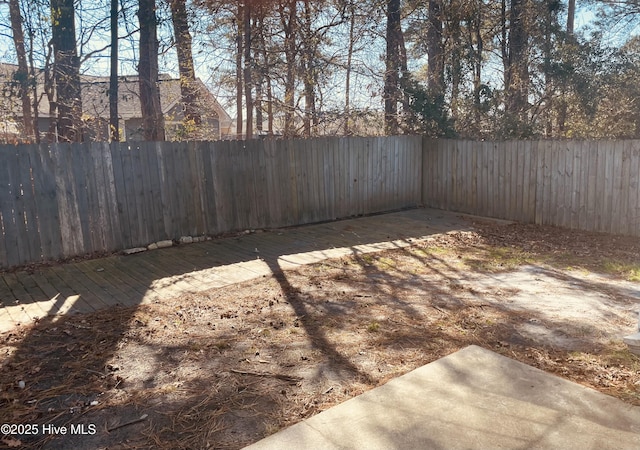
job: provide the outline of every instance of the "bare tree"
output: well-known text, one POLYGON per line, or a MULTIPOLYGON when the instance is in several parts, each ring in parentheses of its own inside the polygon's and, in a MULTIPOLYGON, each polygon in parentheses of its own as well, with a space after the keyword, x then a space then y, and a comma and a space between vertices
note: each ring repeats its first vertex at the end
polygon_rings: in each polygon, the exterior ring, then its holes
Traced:
POLYGON ((349 22, 349 40, 347 54, 345 81, 345 109, 344 132, 345 135, 351 135, 350 122, 350 103, 351 77, 353 57, 355 33, 355 22, 356 18, 355 11, 355 5, 353 1, 350 1, 348 6, 349 22))
POLYGON ((19 0, 9 0, 10 18, 14 44, 18 63, 18 69, 14 75, 19 87, 19 94, 22 104, 22 115, 24 132, 27 137, 35 139, 34 131, 37 130, 37 123, 34 123, 31 107, 31 99, 29 93, 30 78, 26 52, 24 34, 22 24, 23 21, 20 9, 19 0))
POLYGON ((162 112, 158 82, 158 48, 156 8, 155 0, 139 0, 138 18, 140 27, 140 51, 138 73, 139 71, 139 85, 143 132, 144 139, 150 141, 165 141, 165 134, 164 117, 162 112))
POLYGON ((235 61, 236 65, 236 133, 239 138, 243 133, 243 53, 243 23, 244 13, 242 0, 237 0, 237 9, 234 23, 235 21, 237 27, 236 34, 236 57, 235 61))
POLYGON ((74 0, 51 0, 52 34, 52 41, 54 52, 54 77, 57 89, 56 104, 58 113, 57 128, 57 136, 59 140, 70 142, 81 142, 83 137, 82 128, 82 110, 81 89, 79 71, 80 65, 76 45, 74 0))
POLYGON ((280 3, 278 6, 281 23, 284 31, 284 50, 286 67, 284 105, 285 110, 284 117, 284 136, 293 136, 295 132, 294 116, 295 108, 296 61, 298 52, 297 39, 298 32, 297 21, 297 2, 294 0, 287 0, 280 3))
MULTIPOLYGON (((566 100, 567 92, 567 86, 563 79, 561 85, 561 89, 558 108, 557 121, 558 131, 561 136, 565 135, 566 131, 566 126, 568 105, 566 100)), ((575 44, 574 28, 576 4, 575 0, 569 0, 568 3, 566 29, 566 45, 571 46, 575 44)))
POLYGON ((110 0, 110 36, 111 40, 110 59, 110 74, 109 97, 109 120, 110 140, 116 142, 120 140, 118 102, 118 13, 118 0, 110 0))
MULTIPOLYGON (((505 109, 508 121, 512 123, 510 127, 515 134, 521 134, 521 127, 527 124, 527 112, 529 81, 529 51, 528 44, 529 36, 527 28, 527 6, 528 0, 511 0, 509 15, 508 44, 504 62, 505 70, 504 74, 506 95, 505 109)), ((503 23, 504 30, 506 26, 506 19, 503 23)), ((507 14, 503 12, 503 18, 507 14)))
POLYGON ((435 96, 444 95, 444 57, 443 30, 442 9, 441 0, 429 0, 428 5, 428 20, 427 41, 428 63, 428 78, 427 85, 431 93, 435 96))
POLYGON ((387 7, 386 50, 386 65, 384 85, 385 132, 389 135, 397 134, 399 130, 398 109, 398 103, 401 97, 400 84, 400 76, 402 65, 401 59, 403 43, 401 24, 400 0, 387 0, 387 7))
POLYGON ((243 30, 244 38, 243 42, 244 54, 244 83, 246 110, 246 138, 249 139, 253 137, 253 109, 252 86, 252 28, 251 24, 252 12, 252 3, 250 0, 245 2, 243 10, 243 30))
POLYGON ((202 121, 198 106, 197 97, 196 79, 192 51, 192 38, 190 33, 185 0, 171 0, 170 5, 176 45, 180 78, 181 97, 183 105, 185 122, 195 125, 200 125, 202 121))

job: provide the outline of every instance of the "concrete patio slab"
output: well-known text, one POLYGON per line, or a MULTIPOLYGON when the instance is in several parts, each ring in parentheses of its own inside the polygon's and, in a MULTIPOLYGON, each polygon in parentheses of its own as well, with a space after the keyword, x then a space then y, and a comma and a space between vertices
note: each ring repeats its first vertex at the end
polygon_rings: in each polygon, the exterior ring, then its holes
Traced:
POLYGON ((476 346, 471 346, 431 363, 249 446, 247 450, 326 449, 529 449, 640 449, 640 409, 603 394, 476 346))

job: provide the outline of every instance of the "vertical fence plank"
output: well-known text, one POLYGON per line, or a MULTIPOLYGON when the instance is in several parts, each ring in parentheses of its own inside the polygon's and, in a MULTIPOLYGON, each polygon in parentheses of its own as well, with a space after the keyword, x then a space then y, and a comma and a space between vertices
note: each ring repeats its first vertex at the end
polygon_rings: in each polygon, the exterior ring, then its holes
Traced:
POLYGON ((550 180, 550 191, 549 206, 547 210, 549 220, 546 224, 555 224, 561 222, 560 213, 560 209, 562 206, 560 203, 561 196, 559 194, 559 189, 560 185, 559 181, 560 171, 560 155, 559 144, 556 142, 551 142, 551 151, 549 164, 550 180))
POLYGON ((128 197, 130 206, 134 211, 132 217, 135 228, 135 236, 132 242, 133 246, 143 246, 149 244, 149 239, 147 233, 147 226, 150 219, 149 214, 149 206, 150 202, 146 199, 143 176, 143 169, 142 165, 140 143, 136 143, 129 146, 125 180, 128 186, 128 197))
POLYGON ((453 207, 454 210, 459 211, 459 185, 458 162, 458 141, 449 141, 448 167, 449 173, 449 183, 448 189, 453 207))
POLYGON ((78 204, 76 192, 76 185, 74 177, 73 163, 73 150, 71 144, 56 144, 51 147, 53 156, 56 178, 58 207, 62 234, 62 246, 63 256, 70 257, 83 254, 84 250, 83 245, 84 239, 78 211, 78 204))
POLYGON ((526 181, 524 187, 526 194, 523 201, 526 212, 523 220, 528 223, 533 223, 535 220, 535 210, 536 180, 537 158, 538 153, 537 149, 538 141, 530 141, 526 143, 525 150, 525 154, 526 158, 525 163, 525 175, 526 181))
POLYGON ((509 153, 508 155, 507 142, 498 142, 498 152, 497 152, 499 163, 499 168, 498 166, 500 191, 498 203, 499 207, 499 212, 497 216, 499 218, 506 219, 506 209, 508 208, 510 200, 510 178, 509 174, 510 170, 510 160, 508 159, 509 153))
POLYGON ((114 172, 116 183, 117 195, 119 212, 121 213, 121 227, 123 234, 125 247, 133 247, 138 238, 137 227, 137 214, 135 202, 133 198, 135 194, 131 172, 131 144, 124 143, 118 147, 116 152, 112 154, 114 161, 114 172))
POLYGON ((172 162, 170 158, 171 154, 166 143, 162 146, 156 144, 155 153, 155 157, 158 167, 158 175, 161 190, 160 197, 155 201, 159 201, 162 208, 163 240, 174 238, 173 227, 173 222, 172 211, 173 213, 172 197, 173 187, 170 183, 173 181, 171 177, 171 170, 172 162))
POLYGON ((115 179, 115 170, 114 166, 113 155, 119 147, 120 143, 112 143, 104 147, 104 166, 103 166, 105 185, 105 198, 107 206, 107 215, 109 222, 111 231, 110 238, 110 243, 109 250, 117 250, 125 247, 122 234, 121 215, 119 211, 117 195, 117 189, 115 179))
POLYGON ((112 154, 114 169, 114 178, 116 189, 116 195, 118 207, 119 217, 123 239, 123 247, 133 247, 134 237, 136 233, 133 227, 137 226, 132 219, 132 215, 130 208, 128 189, 130 189, 130 184, 125 181, 127 171, 130 170, 129 157, 130 152, 128 143, 122 143, 116 147, 112 148, 112 154))
POLYGON ((22 189, 22 194, 24 205, 24 220, 28 243, 27 245, 29 257, 28 261, 41 261, 43 257, 41 238, 38 222, 37 200, 38 196, 36 190, 33 167, 37 167, 39 160, 38 152, 36 147, 32 146, 20 145, 18 152, 19 166, 22 189))
POLYGON ((178 214, 180 218, 176 232, 175 239, 191 233, 187 230, 191 230, 194 228, 195 215, 193 199, 194 194, 193 189, 193 174, 190 172, 191 166, 189 158, 189 142, 176 142, 172 144, 176 171, 176 204, 178 207, 178 214))
POLYGON ((528 149, 527 145, 528 145, 527 141, 518 141, 515 147, 517 158, 517 165, 516 163, 517 171, 516 198, 517 208, 514 212, 516 220, 523 221, 526 214, 526 194, 525 190, 526 186, 527 176, 525 169, 525 159, 529 158, 531 155, 526 153, 528 149))
POLYGON ((536 166, 536 177, 535 181, 536 185, 535 206, 535 224, 541 225, 543 222, 543 216, 544 208, 543 210, 544 190, 544 177, 546 169, 545 164, 545 155, 547 142, 543 141, 538 141, 538 145, 536 166))
POLYGON ((637 236, 640 236, 640 140, 633 140, 631 144, 629 164, 630 175, 629 188, 629 199, 628 203, 630 212, 629 213, 629 221, 630 233, 637 236))
POLYGON ((389 138, 385 137, 379 137, 378 140, 380 148, 381 160, 380 164, 382 189, 381 188, 382 201, 385 207, 392 204, 392 185, 393 181, 392 162, 392 152, 389 144, 389 138))
POLYGON ((307 171, 307 176, 309 177, 311 184, 312 202, 310 207, 311 213, 311 222, 316 222, 322 220, 322 216, 324 199, 324 193, 322 177, 323 173, 321 169, 321 161, 319 143, 319 139, 305 139, 306 142, 309 148, 309 157, 307 171))
POLYGON ((517 142, 513 141, 510 141, 507 150, 507 161, 509 169, 508 178, 509 176, 509 186, 508 190, 509 194, 509 201, 507 210, 505 212, 505 217, 512 220, 517 220, 517 213, 519 205, 517 188, 519 180, 518 169, 518 163, 517 159, 518 153, 517 142))
POLYGON ((86 234, 91 247, 84 251, 93 252, 99 252, 104 251, 105 245, 105 234, 106 230, 102 218, 101 207, 101 203, 99 199, 99 193, 101 189, 99 185, 101 181, 97 173, 96 166, 100 164, 101 158, 99 145, 95 143, 89 143, 78 150, 83 158, 82 176, 85 186, 87 205, 86 215, 88 219, 88 228, 86 234))
POLYGON ((439 203, 439 208, 444 209, 451 204, 451 194, 452 190, 451 183, 451 167, 450 163, 451 155, 451 140, 442 141, 442 155, 440 156, 441 160, 439 173, 441 177, 439 203))
POLYGON ((270 139, 265 142, 265 164, 267 189, 268 207, 267 214, 269 218, 267 223, 267 227, 276 227, 281 226, 286 223, 286 217, 285 213, 290 207, 290 199, 288 196, 288 191, 289 179, 288 174, 283 172, 282 164, 286 161, 286 153, 281 150, 281 146, 274 139, 270 139))
POLYGON ((48 146, 44 145, 35 145, 31 147, 33 152, 32 163, 36 204, 38 213, 38 221, 43 259, 59 259, 62 255, 61 228, 57 205, 57 190, 54 167, 50 152, 48 146))
POLYGON ((332 191, 333 182, 331 174, 333 157, 330 145, 330 138, 326 137, 319 142, 318 155, 320 167, 319 168, 321 184, 321 194, 324 202, 323 209, 323 221, 334 218, 332 204, 333 204, 332 191))
POLYGON ((217 143, 211 142, 202 142, 201 144, 203 155, 203 181, 203 199, 205 211, 205 221, 206 225, 205 234, 210 235, 217 234, 217 211, 215 195, 213 161, 213 156, 217 150, 217 143))
POLYGON ((523 160, 522 201, 521 209, 522 208, 521 218, 520 220, 524 222, 531 222, 534 216, 534 212, 530 209, 531 205, 530 198, 535 194, 535 188, 531 191, 532 165, 535 166, 534 158, 535 158, 533 142, 529 141, 523 141, 520 148, 521 154, 520 156, 523 160))
POLYGON ((589 184, 589 148, 588 143, 584 141, 577 142, 579 148, 580 158, 580 172, 578 188, 580 193, 579 200, 579 211, 577 229, 587 230, 587 225, 588 192, 589 184))
POLYGON ((568 142, 564 142, 561 149, 562 150, 563 168, 561 175, 561 181, 563 189, 562 194, 563 194, 562 201, 564 207, 562 211, 562 227, 570 227, 571 223, 571 196, 572 186, 571 181, 573 174, 573 147, 568 142))
POLYGON ((619 179, 619 207, 617 215, 619 218, 619 222, 616 231, 621 234, 627 234, 631 232, 630 226, 632 221, 631 210, 629 207, 629 198, 631 189, 630 180, 631 152, 632 141, 624 141, 621 146, 620 164, 621 168, 621 173, 619 179))
POLYGON ((604 222, 601 230, 600 231, 611 232, 613 227, 613 208, 615 200, 615 191, 616 165, 616 154, 618 150, 616 143, 608 141, 603 150, 605 153, 605 182, 604 205, 604 222))
POLYGON ((432 195, 433 202, 432 206, 439 208, 443 207, 445 203, 444 184, 444 178, 446 174, 443 172, 445 161, 446 141, 439 140, 437 141, 432 141, 434 145, 433 165, 430 171, 431 174, 434 178, 435 188, 432 195))
POLYGON ((112 232, 108 217, 109 208, 106 199, 106 187, 107 183, 105 179, 104 163, 105 143, 91 143, 86 150, 88 154, 88 164, 85 175, 88 181, 89 190, 90 207, 92 214, 92 223, 93 243, 94 251, 99 251, 104 252, 112 250, 110 239, 112 232))
POLYGON ((84 147, 77 144, 70 145, 71 157, 71 164, 69 167, 73 172, 73 179, 75 183, 75 204, 77 208, 79 223, 82 231, 81 236, 82 253, 90 253, 93 251, 92 244, 92 240, 94 221, 91 213, 89 193, 90 189, 88 185, 92 182, 87 177, 88 158, 87 152, 84 147))
POLYGON ((215 150, 210 156, 210 161, 212 173, 212 178, 214 202, 216 209, 216 221, 215 234, 220 233, 226 230, 231 231, 230 212, 230 203, 228 199, 233 198, 227 193, 231 187, 227 181, 226 177, 231 170, 227 163, 225 158, 229 144, 230 146, 230 141, 222 141, 215 144, 215 150))
POLYGON ((4 146, 0 154, 0 213, 2 217, 4 244, 3 258, 8 266, 17 265, 22 264, 21 249, 22 246, 17 215, 19 210, 16 201, 19 197, 19 190, 17 186, 15 178, 16 175, 13 170, 15 163, 11 162, 16 159, 17 147, 11 146, 4 146))
POLYGON ((606 154, 603 148, 603 144, 600 142, 596 142, 596 162, 595 169, 597 174, 595 178, 596 182, 595 187, 596 196, 595 201, 595 210, 596 214, 594 227, 594 231, 602 230, 605 219, 604 215, 606 194, 605 190, 606 184, 606 154))
POLYGON ((581 200, 580 195, 581 155, 581 149, 578 142, 573 142, 571 146, 571 166, 572 172, 570 182, 570 198, 569 202, 570 220, 568 226, 571 228, 577 228, 579 223, 580 205, 581 200))
POLYGON ((597 142, 593 141, 589 141, 587 144, 588 152, 588 175, 587 206, 587 212, 586 216, 587 230, 591 231, 595 230, 596 220, 596 211, 597 203, 596 194, 598 175, 598 153, 597 142))
POLYGON ((495 199, 493 198, 494 190, 493 165, 491 159, 489 158, 490 142, 481 142, 478 148, 477 158, 480 169, 476 176, 476 191, 478 194, 478 210, 477 214, 490 216, 494 214, 494 203, 495 199))
POLYGON ((144 168, 145 184, 144 184, 149 204, 149 210, 148 229, 150 234, 149 241, 154 242, 165 240, 169 237, 166 233, 164 225, 163 196, 159 161, 157 149, 160 143, 154 142, 143 143, 140 147, 142 162, 144 168))

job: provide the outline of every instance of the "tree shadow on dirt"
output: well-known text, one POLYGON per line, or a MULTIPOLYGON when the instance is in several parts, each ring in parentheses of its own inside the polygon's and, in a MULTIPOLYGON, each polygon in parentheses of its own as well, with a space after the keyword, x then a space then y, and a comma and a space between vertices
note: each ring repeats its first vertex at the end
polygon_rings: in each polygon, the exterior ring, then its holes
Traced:
MULTIPOLYGON (((562 320, 551 320, 534 311, 519 312, 492 300, 492 293, 472 292, 466 287, 469 272, 426 248, 394 249, 394 255, 365 253, 351 245, 352 256, 294 270, 282 270, 280 256, 319 249, 319 244, 296 235, 292 247, 272 254, 261 248, 261 257, 274 276, 242 286, 222 288, 203 294, 192 294, 146 306, 114 307, 95 314, 44 318, 25 335, 5 335, 6 360, 0 373, 2 421, 57 425, 98 425, 95 435, 14 435, 26 446, 53 448, 202 448, 206 447, 239 448, 396 376, 473 343, 562 374, 562 363, 553 362, 556 350, 533 331, 545 328, 577 340, 574 347, 598 352, 599 346, 579 347, 578 342, 591 342, 589 334, 596 332, 562 320), (535 347, 553 356, 538 358, 535 347)), ((260 246, 260 235, 253 234, 220 244, 206 243, 191 247, 185 256, 170 248, 165 254, 176 260, 175 269, 169 271, 147 256, 134 258, 140 264, 128 275, 143 279, 148 287, 159 281, 152 268, 162 268, 166 283, 172 283, 178 293, 186 291, 192 279, 190 272, 214 265, 232 264, 257 258, 252 248, 260 246), (214 250, 223 246, 231 248, 225 255, 214 250)), ((578 286, 586 291, 606 287, 584 282, 578 286)), ((142 304, 144 292, 129 292, 142 304)), ((132 286, 123 281, 120 292, 132 286)), ((320 248, 332 248, 328 239, 320 248)))
MULTIPOLYGON (((131 336, 148 327, 149 320, 137 318, 137 306, 145 302, 163 300, 150 295, 156 287, 167 288, 175 295, 197 291, 205 284, 198 271, 255 260, 254 248, 262 247, 265 235, 244 233, 227 239, 196 244, 192 246, 158 250, 128 257, 116 256, 100 259, 29 268, 25 271, 7 272, 7 279, 12 280, 13 286, 1 285, 9 291, 2 299, 14 298, 27 309, 41 302, 53 313, 63 313, 55 316, 43 315, 35 325, 3 334, 3 361, 1 371, 0 418, 7 423, 34 423, 40 427, 35 434, 14 434, 10 437, 25 445, 46 445, 54 449, 62 436, 56 432, 49 434, 43 432, 42 425, 49 424, 58 427, 80 424, 89 425, 87 418, 104 404, 103 391, 124 387, 127 383, 122 364, 117 363, 118 352, 131 341, 131 336), (97 308, 99 313, 89 313, 97 308)), ((379 225, 389 220, 381 216, 373 219, 377 233, 356 234, 357 224, 344 221, 323 225, 327 229, 319 243, 308 228, 282 230, 282 242, 275 244, 277 255, 265 260, 276 277, 285 296, 314 347, 326 355, 329 370, 349 374, 368 382, 367 374, 361 373, 341 354, 334 349, 317 324, 309 319, 304 302, 289 284, 277 261, 277 257, 284 254, 311 252, 343 245, 355 240, 358 244, 380 242, 401 231, 389 225, 379 225)), ((134 407, 119 410, 113 426, 121 425, 140 418, 141 412, 134 407)), ((152 367, 162 367, 162 359, 189 349, 188 343, 184 348, 176 345, 166 352, 156 349, 157 358, 152 367)), ((151 382, 139 384, 149 389, 151 382)), ((177 310, 175 320, 181 321, 177 310)))

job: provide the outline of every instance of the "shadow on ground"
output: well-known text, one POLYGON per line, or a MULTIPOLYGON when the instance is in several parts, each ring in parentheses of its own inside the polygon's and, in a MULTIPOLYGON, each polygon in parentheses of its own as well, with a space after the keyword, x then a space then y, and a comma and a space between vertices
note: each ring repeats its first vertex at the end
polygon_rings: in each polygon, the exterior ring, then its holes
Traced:
MULTIPOLYGON (((397 222, 364 222, 363 227, 376 227, 375 233, 354 228, 352 220, 328 224, 320 235, 308 226, 283 232, 294 246, 280 251, 262 235, 252 234, 224 241, 198 244, 185 251, 171 248, 161 253, 181 269, 164 272, 188 284, 190 270, 254 259, 253 247, 260 245, 260 255, 273 275, 231 286, 159 299, 146 305, 107 308, 95 313, 42 319, 34 328, 3 335, 2 349, 6 358, 0 373, 2 422, 25 424, 67 426, 90 434, 18 434, 3 437, 4 443, 47 448, 239 448, 469 344, 480 345, 552 372, 615 394, 639 405, 640 399, 632 384, 638 380, 639 363, 620 348, 594 340, 584 330, 562 319, 552 320, 532 310, 516 311, 508 303, 511 293, 495 290, 475 290, 467 283, 469 268, 459 264, 456 253, 465 250, 462 244, 449 253, 431 250, 441 245, 435 226, 410 217, 405 225, 417 231, 404 235, 397 222), (293 270, 282 270, 280 256, 340 246, 350 246, 352 255, 293 270), (435 235, 430 242, 376 254, 362 253, 355 244, 378 242, 381 235, 414 241, 429 230, 435 235), (580 347, 556 348, 541 344, 521 326, 534 323, 579 340, 580 347), (220 244, 227 248, 224 253, 214 251, 220 244)), ((145 254, 132 257, 142 267, 165 267, 157 255, 145 254)), ((585 281, 578 288, 587 291, 606 287, 585 281)), ((500 235, 501 226, 493 226, 491 233, 500 235)), ((490 241, 480 233, 478 243, 490 241)), ((157 278, 144 280, 150 286, 157 278)), ((118 265, 118 257, 108 264, 118 265)))

